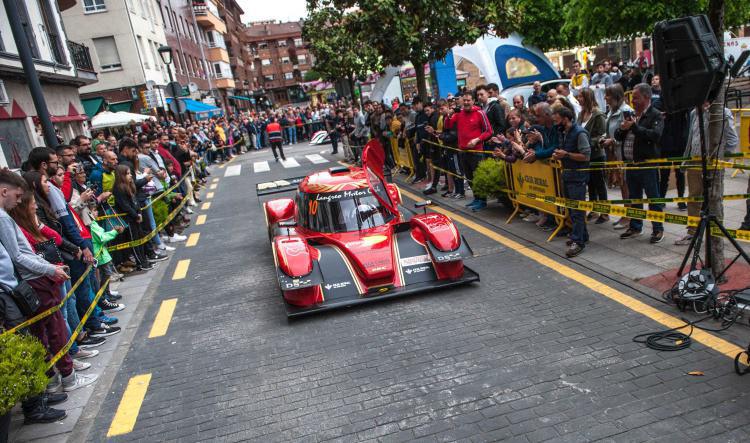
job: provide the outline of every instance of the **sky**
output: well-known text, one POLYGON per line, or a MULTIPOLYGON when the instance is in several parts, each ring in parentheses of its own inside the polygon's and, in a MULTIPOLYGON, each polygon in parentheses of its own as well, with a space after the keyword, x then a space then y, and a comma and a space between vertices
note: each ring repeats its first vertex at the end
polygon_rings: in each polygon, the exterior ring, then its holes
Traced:
POLYGON ((306 0, 237 0, 240 6, 245 12, 241 19, 245 23, 253 21, 266 20, 274 20, 289 21, 298 20, 306 16, 306 0))

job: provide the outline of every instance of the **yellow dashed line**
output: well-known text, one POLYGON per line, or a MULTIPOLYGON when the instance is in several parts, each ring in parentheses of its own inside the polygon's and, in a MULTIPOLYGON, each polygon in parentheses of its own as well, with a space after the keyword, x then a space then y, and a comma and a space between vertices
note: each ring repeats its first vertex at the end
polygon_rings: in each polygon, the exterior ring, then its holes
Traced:
POLYGON ((205 214, 198 215, 195 225, 203 225, 206 221, 207 216, 206 214, 205 214))
POLYGON ((208 192, 206 196, 206 199, 212 199, 214 197, 215 193, 213 192, 208 192))
POLYGON ((151 373, 134 376, 130 379, 124 393, 107 434, 107 437, 111 437, 126 434, 132 431, 134 427, 143 401, 151 379, 151 373))
POLYGON ((179 261, 175 269, 172 279, 177 280, 183 279, 186 277, 190 263, 190 259, 184 259, 179 261))
POLYGON ((206 210, 210 209, 211 205, 211 202, 204 202, 201 207, 201 210, 206 210))
POLYGON ((218 183, 220 179, 221 178, 216 177, 212 179, 212 183, 218 183))
POLYGON ((192 247, 196 245, 197 244, 200 237, 200 233, 192 233, 187 240, 186 245, 186 247, 192 247))
POLYGON ((215 190, 217 187, 217 183, 214 183, 209 186, 210 191, 211 190, 215 190))
MULTIPOLYGON (((683 326, 685 322, 676 317, 665 313, 601 282, 579 272, 530 248, 497 233, 466 218, 440 207, 430 207, 436 212, 443 213, 455 221, 462 224, 475 231, 482 234, 540 264, 608 298, 669 328, 683 326)), ((697 328, 693 330, 691 338, 716 351, 734 359, 737 353, 744 351, 740 347, 697 328)), ((423 201, 420 197, 402 189, 400 193, 416 201, 423 201)))
POLYGON ((149 338, 165 336, 174 312, 177 302, 177 298, 165 299, 161 304, 149 334, 149 338))

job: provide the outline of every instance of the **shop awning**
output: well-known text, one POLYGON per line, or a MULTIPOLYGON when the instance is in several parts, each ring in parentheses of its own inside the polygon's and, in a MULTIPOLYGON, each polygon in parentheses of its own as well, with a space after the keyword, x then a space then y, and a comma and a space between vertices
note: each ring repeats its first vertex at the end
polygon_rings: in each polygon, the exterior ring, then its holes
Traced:
POLYGON ((235 96, 229 95, 231 96, 226 96, 230 99, 241 100, 248 101, 252 101, 249 97, 239 96, 235 96))
MULTIPOLYGON (((223 115, 223 110, 217 107, 206 104, 195 100, 189 99, 179 99, 184 102, 187 111, 196 114, 196 119, 200 120, 223 115)), ((171 98, 167 98, 167 103, 170 104, 173 99, 171 98)))
POLYGON ((94 97, 96 98, 84 99, 81 100, 84 110, 85 114, 90 118, 99 113, 104 103, 104 97, 94 97))
POLYGON ((109 106, 109 111, 112 112, 130 112, 132 104, 132 101, 126 101, 124 102, 114 103, 110 103, 109 106))

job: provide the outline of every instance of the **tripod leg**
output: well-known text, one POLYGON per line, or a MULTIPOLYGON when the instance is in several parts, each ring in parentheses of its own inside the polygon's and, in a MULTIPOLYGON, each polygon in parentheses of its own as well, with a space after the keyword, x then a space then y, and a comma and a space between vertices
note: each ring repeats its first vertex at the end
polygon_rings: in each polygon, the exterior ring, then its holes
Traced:
MULTIPOLYGON (((750 256, 746 253, 742 247, 729 233, 720 221, 714 219, 714 224, 719 228, 723 235, 723 236, 727 238, 733 246, 747 263, 750 264, 750 256)), ((717 282, 725 273, 729 268, 731 264, 722 270, 722 271, 716 279, 717 282)))
POLYGON ((688 259, 692 253, 692 258, 690 267, 691 271, 695 269, 702 242, 703 234, 706 223, 704 218, 702 217, 697 227, 690 244, 684 256, 678 272, 676 276, 681 276, 687 263, 688 259))

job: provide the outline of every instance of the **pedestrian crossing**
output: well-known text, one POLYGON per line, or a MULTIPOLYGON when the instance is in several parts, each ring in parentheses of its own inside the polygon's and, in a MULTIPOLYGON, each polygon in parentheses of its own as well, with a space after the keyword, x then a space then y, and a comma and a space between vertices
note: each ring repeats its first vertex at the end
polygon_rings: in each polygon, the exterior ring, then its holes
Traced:
POLYGON ((241 172, 241 165, 234 165, 227 167, 225 171, 224 177, 237 176, 239 176, 241 172))
MULTIPOLYGON (((319 165, 332 162, 319 154, 309 154, 302 157, 287 156, 287 160, 279 160, 278 164, 285 169, 291 169, 300 167, 311 164, 315 165, 319 165)), ((253 173, 263 173, 270 172, 275 162, 273 161, 257 161, 253 163, 253 173)))

